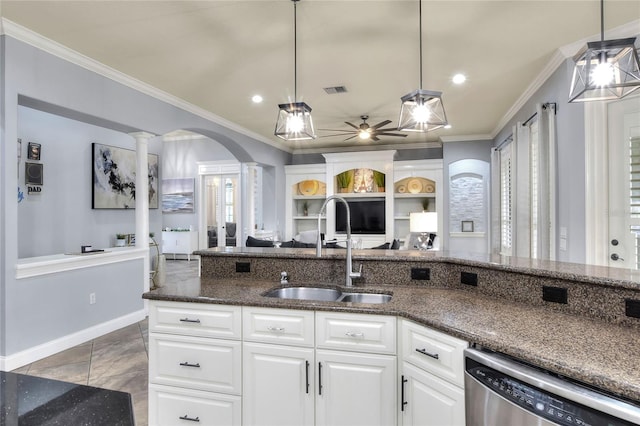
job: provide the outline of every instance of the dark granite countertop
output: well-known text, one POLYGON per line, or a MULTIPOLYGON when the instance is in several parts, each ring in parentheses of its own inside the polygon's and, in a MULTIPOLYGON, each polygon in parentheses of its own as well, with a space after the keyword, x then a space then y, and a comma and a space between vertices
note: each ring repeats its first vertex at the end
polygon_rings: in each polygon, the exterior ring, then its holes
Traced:
MULTIPOLYGON (((535 306, 499 299, 466 291, 435 287, 369 286, 357 290, 393 293, 391 302, 379 305, 335 302, 318 302, 278 299, 261 296, 265 291, 279 286, 275 282, 228 279, 212 279, 202 278, 199 283, 184 283, 167 286, 144 294, 145 299, 205 303, 256 306, 291 309, 305 309, 374 314, 395 315, 409 319, 492 350, 501 352, 581 382, 589 384, 638 403, 640 399, 640 359, 637 352, 640 347, 640 335, 637 328, 617 325, 535 306)), ((301 285, 305 283, 292 283, 289 285, 301 285)))
POLYGON ((130 395, 127 393, 20 374, 7 372, 0 372, 0 425, 5 426, 57 425, 64 426, 134 426, 133 412, 130 395))
MULTIPOLYGON (((640 271, 636 270, 592 265, 495 255, 445 251, 389 250, 353 250, 353 260, 420 261, 445 263, 478 267, 550 278, 578 281, 600 285, 613 285, 620 288, 640 289, 640 271)), ((316 249, 293 248, 232 247, 212 248, 194 252, 194 254, 205 256, 229 256, 289 258, 316 258, 316 249)), ((330 259, 344 259, 345 249, 322 249, 322 257, 330 259)))

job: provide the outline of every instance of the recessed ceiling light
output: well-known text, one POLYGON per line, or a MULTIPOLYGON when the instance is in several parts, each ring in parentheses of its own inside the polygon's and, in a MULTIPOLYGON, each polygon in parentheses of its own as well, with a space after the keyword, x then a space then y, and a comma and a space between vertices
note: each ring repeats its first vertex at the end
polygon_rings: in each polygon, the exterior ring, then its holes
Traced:
POLYGON ((465 82, 466 81, 466 77, 464 74, 458 73, 453 76, 452 80, 454 84, 461 84, 465 82))
POLYGON ((252 97, 252 101, 255 103, 261 103, 263 101, 263 97, 259 95, 255 95, 252 97))
POLYGON ((450 129, 453 127, 449 124, 448 124, 444 126, 444 129, 450 129))

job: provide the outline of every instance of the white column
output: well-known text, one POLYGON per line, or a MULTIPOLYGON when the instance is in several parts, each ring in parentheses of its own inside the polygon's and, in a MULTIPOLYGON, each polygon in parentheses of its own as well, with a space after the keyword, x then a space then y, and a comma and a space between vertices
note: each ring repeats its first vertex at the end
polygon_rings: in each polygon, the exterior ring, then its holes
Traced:
POLYGON ((135 196, 136 240, 136 248, 146 248, 144 275, 145 277, 144 290, 148 291, 150 287, 149 278, 150 274, 149 243, 149 196, 148 165, 148 140, 156 135, 144 132, 129 133, 136 141, 136 179, 135 184, 136 192, 135 196))

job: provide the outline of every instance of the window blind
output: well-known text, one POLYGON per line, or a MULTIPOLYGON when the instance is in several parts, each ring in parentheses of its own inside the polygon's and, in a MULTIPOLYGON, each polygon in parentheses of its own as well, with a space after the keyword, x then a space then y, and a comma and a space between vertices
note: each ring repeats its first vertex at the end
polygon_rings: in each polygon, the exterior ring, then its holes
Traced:
POLYGON ((500 150, 500 189, 501 195, 500 204, 501 224, 500 222, 501 232, 501 254, 506 255, 511 255, 513 243, 512 238, 513 227, 512 196, 512 152, 511 143, 500 150))
POLYGON ((629 175, 630 181, 629 204, 629 211, 632 218, 640 218, 640 137, 632 137, 629 141, 629 175))

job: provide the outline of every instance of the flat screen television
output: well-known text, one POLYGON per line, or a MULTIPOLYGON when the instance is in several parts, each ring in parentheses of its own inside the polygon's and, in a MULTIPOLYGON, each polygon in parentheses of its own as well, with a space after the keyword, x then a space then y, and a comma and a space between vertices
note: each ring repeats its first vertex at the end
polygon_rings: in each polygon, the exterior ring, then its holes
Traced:
MULTIPOLYGON (((351 230, 352 234, 385 234, 385 200, 349 200, 348 203, 350 209, 351 219, 351 230)), ((336 202, 336 232, 342 233, 346 233, 346 210, 343 202, 336 202)))

